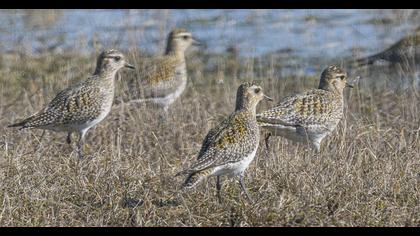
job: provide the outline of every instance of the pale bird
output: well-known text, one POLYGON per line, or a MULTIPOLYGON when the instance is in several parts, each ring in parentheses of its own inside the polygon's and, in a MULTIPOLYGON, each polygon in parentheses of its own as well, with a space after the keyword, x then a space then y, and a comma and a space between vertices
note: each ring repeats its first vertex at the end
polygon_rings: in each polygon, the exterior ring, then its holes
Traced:
POLYGON ((221 176, 225 175, 229 177, 239 176, 240 185, 248 200, 253 202, 245 187, 244 180, 244 173, 247 168, 254 158, 259 144, 260 132, 256 119, 256 106, 262 99, 266 98, 272 100, 264 94, 262 88, 255 83, 251 82, 241 84, 237 90, 236 105, 235 112, 225 119, 217 126, 209 131, 202 144, 197 160, 188 168, 178 173, 177 175, 188 175, 183 185, 184 189, 189 189, 206 179, 213 176, 217 176, 217 195, 221 203, 221 176))
POLYGON ((342 69, 334 65, 330 65, 322 72, 318 89, 314 89, 298 94, 286 97, 276 106, 257 115, 258 124, 263 128, 272 132, 266 138, 266 145, 268 149, 268 139, 270 135, 281 136, 297 142, 308 143, 318 151, 320 150, 321 141, 328 135, 333 132, 342 118, 344 106, 343 91, 345 87, 353 87, 347 81, 347 73, 342 69))
POLYGON ((67 143, 71 143, 71 135, 73 131, 79 133, 78 150, 78 155, 81 159, 83 155, 83 145, 86 133, 91 128, 103 120, 109 113, 114 99, 115 81, 115 76, 118 70, 124 67, 134 69, 134 67, 127 62, 123 54, 116 50, 109 50, 101 53, 97 60, 97 65, 94 74, 84 81, 81 82, 67 88, 57 94, 54 99, 41 110, 20 122, 11 125, 8 127, 20 127, 20 130, 34 128, 46 130, 61 131, 68 132, 67 143))
POLYGON ((187 85, 187 74, 185 52, 192 44, 198 46, 202 44, 195 39, 194 39, 191 33, 184 29, 174 29, 168 36, 166 50, 164 55, 160 57, 144 59, 142 65, 138 68, 140 76, 129 83, 129 98, 127 103, 150 102, 157 105, 167 111, 169 107, 184 91, 187 85))

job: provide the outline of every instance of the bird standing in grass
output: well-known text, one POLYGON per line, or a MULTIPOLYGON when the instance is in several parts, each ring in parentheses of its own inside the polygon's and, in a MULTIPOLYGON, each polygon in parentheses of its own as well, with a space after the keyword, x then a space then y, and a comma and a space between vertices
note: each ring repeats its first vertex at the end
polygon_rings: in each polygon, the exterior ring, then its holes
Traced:
POLYGON ((150 102, 163 108, 166 113, 169 107, 185 90, 187 83, 187 75, 185 55, 185 51, 192 45, 198 46, 202 44, 194 39, 191 33, 184 29, 174 29, 168 36, 165 55, 147 60, 148 59, 143 60, 143 64, 138 67, 140 76, 129 83, 129 93, 130 97, 127 103, 150 102))
POLYGON ((196 162, 189 168, 178 173, 177 175, 188 175, 183 185, 184 188, 188 189, 192 188, 204 180, 212 176, 217 176, 217 183, 216 187, 219 200, 221 203, 221 176, 224 175, 231 177, 239 175, 240 185, 248 200, 253 202, 245 187, 244 180, 244 172, 254 158, 259 144, 260 133, 256 118, 256 106, 262 99, 266 98, 272 100, 264 94, 262 88, 258 85, 251 82, 241 84, 237 90, 236 105, 235 112, 214 128, 210 130, 204 140, 196 162))
POLYGON ((21 127, 20 130, 34 128, 48 130, 68 132, 67 141, 70 145, 72 132, 76 132, 79 134, 78 149, 78 154, 79 158, 83 158, 83 145, 86 133, 91 128, 103 120, 108 114, 113 103, 115 86, 115 76, 118 70, 124 67, 134 69, 134 67, 126 62, 124 55, 116 50, 109 50, 101 53, 98 58, 96 69, 93 75, 86 80, 72 86, 58 93, 54 99, 43 109, 20 122, 11 125, 8 127, 21 127))
MULTIPOLYGON (((309 143, 319 152, 321 141, 336 128, 343 115, 344 102, 343 97, 343 91, 345 87, 354 87, 347 83, 347 75, 345 71, 337 66, 331 65, 322 72, 318 89, 314 89, 300 94, 290 96, 283 99, 284 100, 275 107, 256 115, 259 126, 270 131, 274 136, 282 136, 288 139, 298 142, 309 143)), ((266 146, 268 149, 268 140, 271 134, 266 137, 266 146)))

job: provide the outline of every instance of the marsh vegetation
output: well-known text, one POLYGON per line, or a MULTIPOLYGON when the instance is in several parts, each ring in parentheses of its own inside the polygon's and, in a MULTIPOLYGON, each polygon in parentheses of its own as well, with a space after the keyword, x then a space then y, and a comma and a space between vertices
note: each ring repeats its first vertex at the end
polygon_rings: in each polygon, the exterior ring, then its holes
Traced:
MULTIPOLYGON (((99 38, 95 32, 85 32, 80 37, 56 34, 44 41, 39 41, 45 29, 54 29, 54 23, 67 22, 69 13, 65 11, 30 12, 22 11, 5 11, 0 14, 16 24, 6 27, 2 25, 1 37, 8 38, 13 27, 28 27, 28 35, 23 34, 21 43, 1 45, 0 62, 0 226, 420 226, 420 79, 417 67, 407 70, 386 65, 376 65, 366 68, 350 68, 346 63, 350 58, 378 50, 381 45, 389 45, 388 39, 377 43, 369 39, 364 52, 357 41, 342 43, 348 48, 341 50, 332 49, 329 39, 339 41, 342 28, 353 32, 353 28, 333 15, 315 11, 295 13, 284 11, 266 13, 259 11, 210 12, 202 18, 180 19, 182 12, 169 10, 163 11, 115 12, 122 23, 101 30, 99 38), (225 181, 223 187, 225 203, 218 203, 213 179, 191 191, 183 193, 179 189, 183 179, 174 177, 175 173, 186 167, 196 158, 203 139, 209 130, 234 110, 236 89, 244 81, 256 80, 260 82, 266 94, 279 101, 285 96, 317 86, 320 72, 330 63, 336 63, 348 69, 350 77, 362 76, 355 88, 345 91, 345 116, 334 133, 323 141, 320 153, 280 137, 272 138, 270 149, 267 154, 262 140, 256 157, 246 172, 246 183, 256 203, 252 206, 240 196, 240 189, 234 180, 225 181), (190 51, 187 58, 189 80, 186 92, 171 107, 165 120, 161 120, 162 110, 147 105, 115 107, 107 118, 90 131, 86 140, 88 157, 80 162, 74 149, 65 142, 65 133, 48 132, 40 143, 41 130, 16 131, 5 126, 37 111, 52 99, 58 91, 85 78, 93 72, 98 52, 107 47, 121 47, 132 64, 138 63, 143 57, 162 52, 166 35, 175 22, 193 30, 201 28, 201 39, 210 43, 207 49, 190 51), (317 41, 326 43, 317 48, 298 40, 289 48, 276 47, 274 42, 271 49, 253 47, 254 53, 246 52, 251 42, 267 46, 264 32, 251 41, 236 45, 234 40, 220 40, 211 35, 221 35, 233 24, 246 37, 265 31, 266 24, 279 29, 271 33, 288 37, 290 31, 282 29, 302 30, 301 36, 320 25, 328 25, 331 37, 322 37, 317 41), (150 26, 135 25, 141 19, 149 19, 150 26), (298 27, 286 28, 290 23, 299 19, 298 27), (153 45, 151 52, 138 45, 153 45), (124 46, 114 35, 123 35, 124 46), (37 41, 24 48, 28 40, 37 41), (247 29, 253 27, 254 33, 247 34, 247 29), (232 22, 252 25, 243 27, 232 22), (335 22, 340 31, 334 31, 335 22), (153 38, 146 33, 149 28, 153 38)), ((333 12, 353 16, 354 24, 365 24, 380 35, 390 34, 395 39, 405 36, 394 32, 404 32, 418 21, 419 11, 363 11, 358 13, 361 17, 354 17, 353 12, 333 12)), ((129 71, 120 71, 115 100, 123 99, 127 90, 126 81, 137 74, 129 71)), ((256 111, 267 109, 274 104, 262 101, 256 111)), ((82 15, 83 11, 76 11, 73 16, 82 15)))

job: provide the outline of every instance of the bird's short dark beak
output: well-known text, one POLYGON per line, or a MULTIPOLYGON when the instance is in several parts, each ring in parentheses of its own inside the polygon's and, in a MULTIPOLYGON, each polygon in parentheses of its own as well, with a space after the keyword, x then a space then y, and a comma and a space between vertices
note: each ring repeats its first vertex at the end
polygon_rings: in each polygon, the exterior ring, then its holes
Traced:
POLYGON ((128 63, 124 63, 126 64, 124 66, 127 68, 134 69, 136 68, 132 65, 128 63))
POLYGON ((195 46, 202 46, 205 44, 200 41, 194 38, 192 40, 192 45, 195 46))
POLYGON ((272 101, 274 100, 270 97, 264 94, 264 98, 268 100, 268 101, 272 101))
POLYGON ((353 88, 354 86, 348 83, 347 84, 346 82, 345 87, 353 88))

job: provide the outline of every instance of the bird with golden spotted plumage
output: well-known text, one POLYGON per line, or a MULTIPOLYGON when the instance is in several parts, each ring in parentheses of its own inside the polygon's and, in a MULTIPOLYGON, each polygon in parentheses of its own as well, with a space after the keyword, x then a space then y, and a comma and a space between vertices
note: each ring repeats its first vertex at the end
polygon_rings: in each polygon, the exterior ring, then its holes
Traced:
POLYGON ((189 189, 206 179, 212 176, 217 176, 217 183, 216 187, 219 200, 221 203, 221 176, 226 175, 230 177, 239 175, 240 185, 249 201, 252 201, 245 187, 243 179, 245 170, 254 158, 259 144, 260 132, 256 119, 256 106, 264 98, 272 100, 264 94, 262 88, 254 82, 247 82, 240 85, 237 91, 236 104, 235 112, 225 119, 217 126, 209 131, 203 142, 196 162, 190 167, 178 173, 177 175, 188 175, 183 185, 184 189, 189 189))
POLYGON ((148 58, 144 58, 141 65, 138 65, 139 76, 135 79, 129 82, 129 96, 127 103, 150 102, 163 108, 166 112, 171 104, 184 92, 187 84, 187 75, 185 55, 185 51, 192 45, 198 46, 202 44, 195 39, 194 39, 191 33, 184 29, 175 29, 168 34, 166 50, 164 55, 160 57, 148 58))
POLYGON ((20 130, 34 128, 46 130, 61 131, 68 132, 67 143, 71 143, 71 134, 76 131, 79 135, 78 148, 78 155, 80 159, 84 155, 82 150, 86 132, 91 128, 103 120, 108 114, 113 103, 115 87, 115 76, 118 70, 124 67, 134 69, 134 66, 127 63, 123 53, 113 49, 111 50, 103 51, 99 56, 97 60, 97 65, 94 74, 87 79, 68 88, 58 93, 52 101, 43 109, 20 122, 11 125, 8 127, 21 127, 20 130))
POLYGON ((345 87, 354 87, 347 83, 347 73, 342 69, 334 65, 330 65, 322 72, 318 89, 310 90, 300 94, 290 96, 285 98, 276 106, 257 115, 257 118, 259 126, 270 131, 270 133, 266 138, 266 146, 268 149, 268 140, 271 134, 275 136, 281 136, 294 141, 311 144, 318 152, 320 149, 321 141, 335 129, 342 118, 344 106, 343 91, 345 87))

